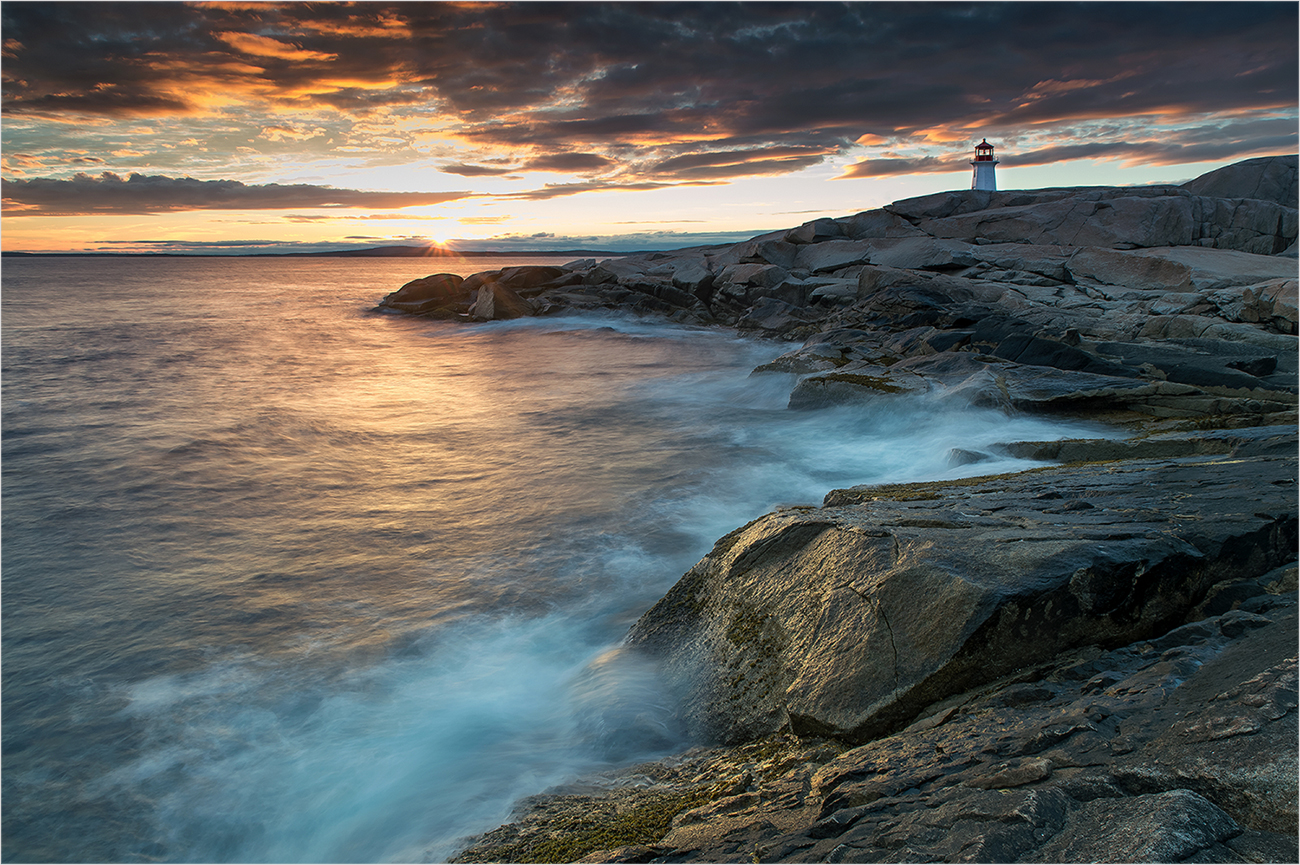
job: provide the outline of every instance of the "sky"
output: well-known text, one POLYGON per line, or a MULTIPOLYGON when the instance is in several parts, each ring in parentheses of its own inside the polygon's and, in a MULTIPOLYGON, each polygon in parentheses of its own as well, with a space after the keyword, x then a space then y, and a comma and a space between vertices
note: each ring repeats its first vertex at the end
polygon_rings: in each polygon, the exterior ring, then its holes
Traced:
POLYGON ((984 138, 996 146, 998 188, 1179 183, 1245 158, 1297 152, 1298 4, 1227 2, 1118 3, 129 3, 2 2, 1 242, 5 251, 80 252, 258 253, 436 244, 464 251, 659 249, 732 242, 820 217, 847 215, 913 196, 970 187, 973 146, 984 138))

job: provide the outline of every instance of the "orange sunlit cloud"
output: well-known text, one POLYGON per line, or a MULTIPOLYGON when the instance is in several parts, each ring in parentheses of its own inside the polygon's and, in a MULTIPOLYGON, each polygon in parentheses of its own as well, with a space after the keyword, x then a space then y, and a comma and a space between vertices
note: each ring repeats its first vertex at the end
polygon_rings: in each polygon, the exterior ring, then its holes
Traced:
POLYGON ((324 52, 305 50, 299 46, 267 37, 244 33, 228 32, 217 32, 214 36, 242 53, 295 61, 331 61, 337 59, 337 55, 324 52))

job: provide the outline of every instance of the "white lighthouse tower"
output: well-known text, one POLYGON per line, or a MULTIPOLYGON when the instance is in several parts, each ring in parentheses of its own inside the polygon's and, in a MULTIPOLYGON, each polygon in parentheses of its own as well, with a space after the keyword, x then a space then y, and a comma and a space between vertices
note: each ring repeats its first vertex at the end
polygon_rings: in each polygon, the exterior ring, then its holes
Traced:
POLYGON ((993 155, 994 147, 984 139, 975 148, 975 157, 971 163, 974 169, 971 189, 996 191, 995 166, 998 162, 993 155))

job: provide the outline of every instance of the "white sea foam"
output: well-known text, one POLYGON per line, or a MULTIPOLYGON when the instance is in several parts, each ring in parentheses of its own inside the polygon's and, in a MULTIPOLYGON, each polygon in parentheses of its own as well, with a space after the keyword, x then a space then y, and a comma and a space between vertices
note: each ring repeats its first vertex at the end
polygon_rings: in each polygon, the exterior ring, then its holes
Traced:
POLYGON ((981 450, 998 441, 1098 434, 1097 428, 900 399, 807 412, 785 408, 793 376, 748 374, 789 347, 613 315, 533 319, 471 327, 364 315, 348 305, 421 274, 422 262, 206 261, 143 262, 50 262, 6 267, 5 626, 6 841, 9 858, 54 860, 351 861, 446 859, 462 837, 503 822, 516 799, 594 768, 654 755, 682 744, 653 670, 617 648, 629 625, 724 534, 778 504, 817 504, 832 487, 1009 470, 1029 463, 1004 460, 949 468, 949 449, 981 450), (75 287, 57 309, 38 302, 44 284, 75 287), (284 303, 286 286, 311 287, 311 302, 284 303), (152 312, 167 297, 169 317, 152 312))
MULTIPOLYGON (((683 743, 651 668, 615 648, 628 620, 649 603, 715 538, 777 503, 817 502, 831 485, 970 475, 976 467, 947 468, 948 448, 1096 430, 1063 430, 1059 424, 919 403, 792 414, 773 407, 762 380, 718 382, 713 392, 747 418, 715 418, 718 429, 691 430, 707 436, 727 433, 727 448, 744 457, 670 489, 628 513, 634 526, 656 525, 671 537, 663 550, 648 550, 633 537, 614 537, 585 575, 603 589, 542 616, 483 615, 423 634, 405 654, 325 680, 315 671, 251 661, 238 670, 222 666, 186 676, 161 677, 131 686, 129 712, 145 719, 153 743, 122 780, 148 788, 163 782, 155 818, 169 850, 186 859, 317 861, 446 859, 463 836, 502 823, 515 799, 599 767, 664 753, 683 743), (737 399, 750 387, 758 392, 753 399, 737 399)), ((1024 467, 1024 461, 1003 460, 978 466, 984 472, 1024 467)), ((697 381, 688 405, 706 402, 708 387, 697 381)))

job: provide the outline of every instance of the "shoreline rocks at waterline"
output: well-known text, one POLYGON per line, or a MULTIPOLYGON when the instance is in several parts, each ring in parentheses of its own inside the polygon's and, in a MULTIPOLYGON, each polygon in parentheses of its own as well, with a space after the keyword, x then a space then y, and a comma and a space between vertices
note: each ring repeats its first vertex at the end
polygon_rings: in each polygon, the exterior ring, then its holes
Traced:
POLYGON ((605 309, 796 343, 752 374, 791 376, 790 409, 913 398, 1092 419, 1113 427, 1115 438, 1005 444, 948 454, 953 467, 1012 457, 1044 463, 1025 472, 829 491, 822 505, 779 509, 729 533, 634 625, 620 651, 654 668, 678 701, 674 719, 702 746, 666 759, 582 779, 521 802, 513 822, 466 842, 459 861, 713 862, 752 861, 1295 861, 1297 857, 1297 378, 1297 157, 1253 159, 1177 186, 939 193, 838 219, 821 219, 736 244, 416 280, 381 301, 381 310, 467 321, 605 309))
POLYGON ((1068 651, 928 706, 906 727, 861 745, 780 732, 733 747, 699 747, 669 759, 591 776, 521 802, 513 822, 469 841, 458 862, 1176 862, 1294 862, 1297 856, 1296 569, 1293 565, 1259 575, 1257 592, 1230 610, 1184 625, 1157 637, 1112 648, 1094 646, 1068 651))
POLYGON ((1179 187, 1087 188, 996 192, 969 190, 928 195, 840 219, 821 219, 734 245, 690 248, 554 267, 520 266, 459 277, 443 273, 410 282, 379 302, 378 310, 462 321, 482 321, 586 311, 607 311, 658 316, 681 324, 734 327, 740 333, 804 343, 768 367, 771 371, 810 374, 792 394, 791 407, 804 408, 889 394, 924 392, 1004 409, 1092 414, 1104 402, 1108 411, 1160 418, 1252 416, 1257 424, 1293 412, 1296 404, 1297 264, 1296 157, 1270 157, 1230 166, 1179 187))
POLYGON ((1256 432, 1222 455, 1102 461, 987 477, 831 491, 821 508, 789 509, 767 515, 728 535, 633 627, 626 643, 661 660, 667 678, 681 690, 686 722, 697 739, 735 744, 782 730, 861 743, 895 731, 938 699, 1086 645, 1113 646, 1164 633, 1213 605, 1223 583, 1235 586, 1296 559, 1295 455, 1257 452, 1295 446, 1296 437, 1256 432))

